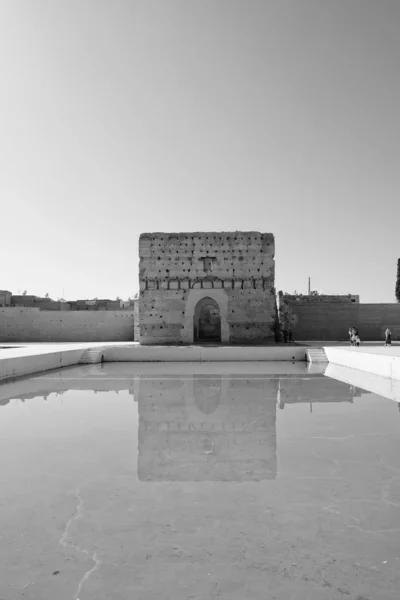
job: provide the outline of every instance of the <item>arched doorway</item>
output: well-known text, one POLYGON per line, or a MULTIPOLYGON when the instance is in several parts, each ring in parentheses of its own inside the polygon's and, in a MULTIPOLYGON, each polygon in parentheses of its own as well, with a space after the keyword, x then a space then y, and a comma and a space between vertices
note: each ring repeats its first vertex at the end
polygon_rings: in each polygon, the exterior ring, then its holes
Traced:
POLYGON ((194 314, 194 342, 221 342, 221 319, 219 307, 216 301, 209 297, 207 297, 202 299, 197 303, 194 314))

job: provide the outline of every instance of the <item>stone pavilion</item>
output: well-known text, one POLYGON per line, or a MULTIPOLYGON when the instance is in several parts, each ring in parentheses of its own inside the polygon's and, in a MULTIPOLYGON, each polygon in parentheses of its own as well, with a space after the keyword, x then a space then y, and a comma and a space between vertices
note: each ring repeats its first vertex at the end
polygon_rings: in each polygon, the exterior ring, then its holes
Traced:
POLYGON ((145 233, 140 236, 139 245, 140 264, 139 269, 140 288, 139 303, 139 339, 142 344, 167 344, 219 343, 226 344, 261 344, 273 342, 277 316, 275 287, 274 235, 269 233, 235 231, 231 232, 156 233, 145 233))

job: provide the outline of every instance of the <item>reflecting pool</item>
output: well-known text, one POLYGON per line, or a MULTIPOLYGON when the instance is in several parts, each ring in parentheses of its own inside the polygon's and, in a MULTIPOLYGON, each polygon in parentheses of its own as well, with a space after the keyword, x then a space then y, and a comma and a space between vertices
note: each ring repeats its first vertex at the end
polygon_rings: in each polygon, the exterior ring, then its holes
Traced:
POLYGON ((0 599, 60 600, 197 599, 333 600, 344 598, 359 600, 398 600, 400 585, 400 383, 330 365, 325 372, 309 370, 302 363, 108 363, 68 368, 0 385, 0 599))

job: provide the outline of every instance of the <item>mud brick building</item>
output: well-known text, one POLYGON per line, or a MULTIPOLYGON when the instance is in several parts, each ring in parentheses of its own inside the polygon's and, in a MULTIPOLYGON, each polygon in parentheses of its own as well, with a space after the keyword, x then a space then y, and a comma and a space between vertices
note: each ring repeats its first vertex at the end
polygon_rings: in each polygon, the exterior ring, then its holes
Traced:
POLYGON ((140 342, 144 344, 183 344, 219 342, 227 344, 255 344, 273 341, 277 315, 275 289, 274 237, 271 233, 238 232, 145 233, 140 236, 139 245, 140 264, 139 277, 140 281, 139 316, 140 342))

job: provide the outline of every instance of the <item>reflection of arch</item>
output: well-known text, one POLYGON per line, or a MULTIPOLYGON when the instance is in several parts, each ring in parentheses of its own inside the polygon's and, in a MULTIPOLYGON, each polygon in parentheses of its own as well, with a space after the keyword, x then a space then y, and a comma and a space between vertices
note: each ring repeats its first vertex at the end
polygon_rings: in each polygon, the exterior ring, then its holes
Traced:
POLYGON ((194 402, 197 409, 204 414, 212 414, 219 406, 221 399, 221 377, 213 378, 194 376, 193 381, 193 388, 194 402))
POLYGON ((208 341, 221 342, 221 319, 220 310, 217 302, 213 299, 207 296, 198 301, 194 311, 193 324, 193 335, 194 341, 208 341))

